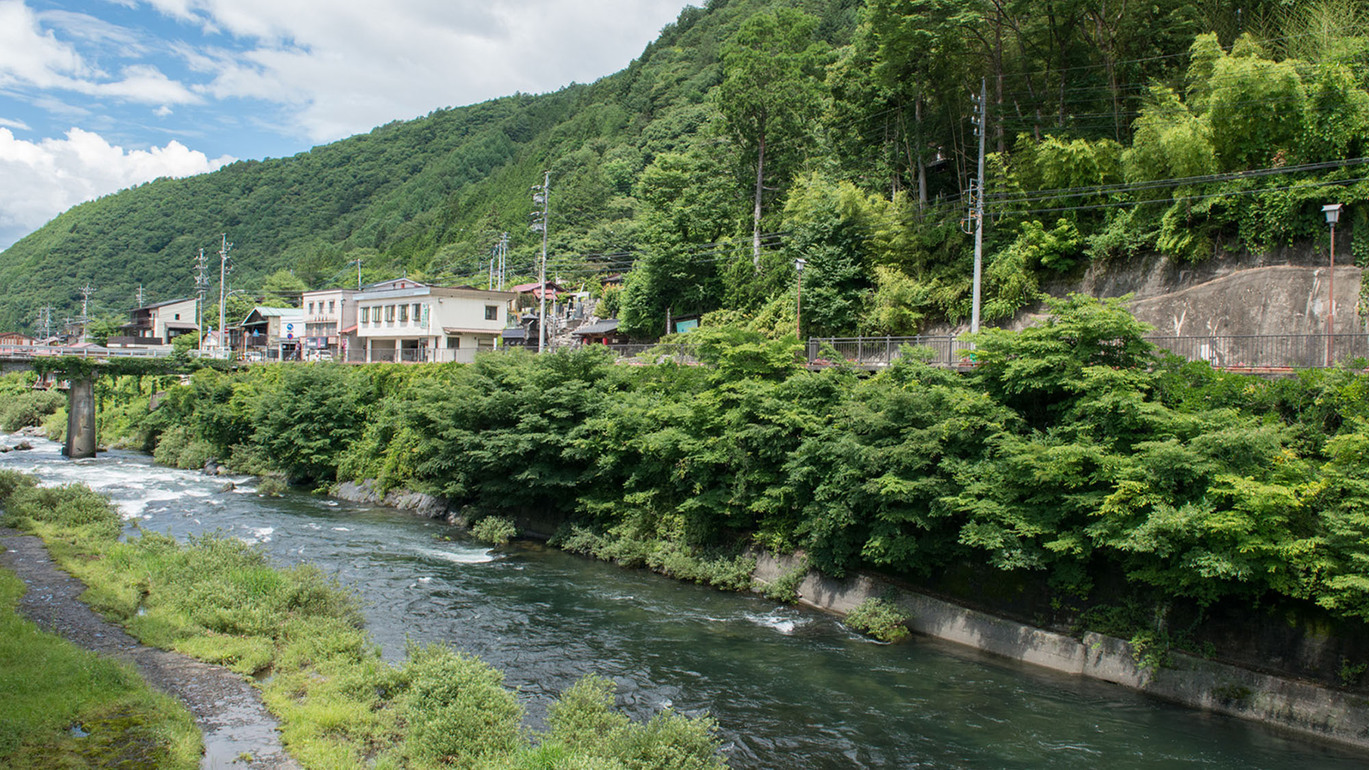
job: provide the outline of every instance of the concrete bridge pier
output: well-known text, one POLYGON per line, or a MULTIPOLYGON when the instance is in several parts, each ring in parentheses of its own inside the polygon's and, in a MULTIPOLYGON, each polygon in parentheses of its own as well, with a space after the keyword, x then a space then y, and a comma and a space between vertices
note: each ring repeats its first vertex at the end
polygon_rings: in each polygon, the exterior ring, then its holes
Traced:
POLYGON ((64 452, 70 459, 80 459, 96 456, 96 412, 92 378, 78 379, 72 378, 69 382, 68 422, 64 452))

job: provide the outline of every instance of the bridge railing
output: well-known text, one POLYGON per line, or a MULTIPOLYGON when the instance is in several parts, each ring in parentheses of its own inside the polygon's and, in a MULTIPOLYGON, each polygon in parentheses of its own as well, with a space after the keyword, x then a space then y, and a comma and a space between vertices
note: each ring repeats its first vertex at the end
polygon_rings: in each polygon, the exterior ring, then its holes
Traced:
MULTIPOLYGON (((1263 335, 1155 335, 1144 337, 1160 351, 1167 351, 1187 360, 1208 362, 1216 368, 1243 370, 1322 368, 1344 364, 1360 358, 1369 359, 1369 334, 1353 334, 1263 335)), ((968 362, 974 345, 951 335, 909 337, 809 338, 807 354, 809 362, 818 365, 843 361, 854 365, 871 368, 887 367, 904 355, 906 348, 913 348, 918 357, 933 365, 948 367, 961 366, 968 362)))
POLYGON ((108 348, 96 346, 76 347, 70 346, 18 345, 0 345, 0 358, 17 359, 44 357, 71 356, 87 358, 154 358, 166 356, 170 353, 144 348, 108 348))

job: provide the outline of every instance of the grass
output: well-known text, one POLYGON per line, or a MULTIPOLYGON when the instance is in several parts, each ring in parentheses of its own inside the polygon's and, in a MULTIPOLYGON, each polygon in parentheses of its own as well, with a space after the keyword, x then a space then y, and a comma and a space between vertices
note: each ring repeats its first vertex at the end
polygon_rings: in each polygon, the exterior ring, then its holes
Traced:
MULTIPOLYGON (((387 664, 365 630, 355 597, 313 566, 276 567, 256 548, 225 536, 211 535, 182 544, 169 537, 148 533, 120 540, 122 524, 109 502, 80 486, 40 489, 28 477, 0 470, 0 505, 6 512, 4 522, 40 534, 58 564, 90 587, 81 598, 148 644, 175 650, 249 674, 263 675, 262 699, 280 721, 283 744, 298 761, 309 768, 467 768, 562 767, 647 770, 722 769, 713 722, 664 713, 645 725, 614 719, 616 742, 608 743, 563 730, 554 737, 530 734, 521 728, 522 710, 513 693, 502 685, 502 675, 482 662, 441 647, 412 648, 401 666, 387 664), (556 765, 541 763, 554 753, 556 765)), ((611 707, 611 699, 583 707, 598 712, 611 707)))
POLYGON ((201 752, 200 734, 187 710, 173 698, 151 690, 130 665, 103 658, 43 631, 19 616, 14 608, 25 590, 22 582, 11 572, 0 569, 0 694, 0 766, 17 770, 28 768, 126 767, 197 768, 201 752))

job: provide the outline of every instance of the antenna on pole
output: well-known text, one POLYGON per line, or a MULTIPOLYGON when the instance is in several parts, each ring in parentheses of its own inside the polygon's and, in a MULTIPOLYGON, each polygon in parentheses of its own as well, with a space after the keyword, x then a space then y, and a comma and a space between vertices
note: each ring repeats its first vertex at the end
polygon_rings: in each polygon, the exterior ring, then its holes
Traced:
POLYGON ((532 185, 534 209, 531 215, 533 221, 531 229, 542 233, 542 244, 539 265, 539 314, 538 321, 539 331, 538 352, 542 353, 546 347, 546 265, 548 234, 548 226, 550 211, 550 172, 545 170, 543 185, 532 185))

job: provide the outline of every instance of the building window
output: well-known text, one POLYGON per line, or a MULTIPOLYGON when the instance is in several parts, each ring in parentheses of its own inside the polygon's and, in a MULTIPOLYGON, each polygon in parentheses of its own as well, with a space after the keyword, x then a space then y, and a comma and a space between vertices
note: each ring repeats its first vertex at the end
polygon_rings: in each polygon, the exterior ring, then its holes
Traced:
POLYGON ((331 314, 335 312, 335 300, 329 300, 328 305, 328 313, 331 314))
POLYGON ((421 314, 421 305, 418 303, 413 303, 412 308, 412 317, 415 323, 419 323, 422 317, 421 314))
POLYGON ((485 305, 485 320, 493 321, 498 319, 498 305, 485 305))
POLYGON ((369 323, 369 307, 362 307, 360 310, 360 323, 365 324, 369 323))
POLYGON ((385 313, 386 316, 385 321, 393 323, 395 319, 395 305, 387 305, 385 313))
POLYGON ((312 315, 314 312, 314 301, 313 303, 312 301, 308 303, 308 314, 312 315))
POLYGON ((447 345, 448 349, 459 349, 460 345, 460 337, 447 337, 447 345))
POLYGON ((408 321, 408 305, 399 305, 399 320, 402 324, 408 321))
POLYGON ((176 314, 174 314, 174 320, 179 321, 180 319, 180 314, 178 313, 176 314))

